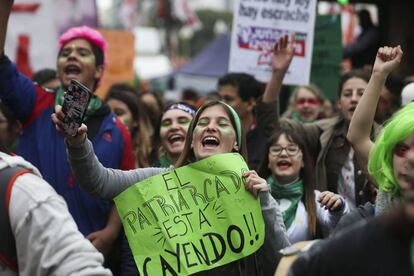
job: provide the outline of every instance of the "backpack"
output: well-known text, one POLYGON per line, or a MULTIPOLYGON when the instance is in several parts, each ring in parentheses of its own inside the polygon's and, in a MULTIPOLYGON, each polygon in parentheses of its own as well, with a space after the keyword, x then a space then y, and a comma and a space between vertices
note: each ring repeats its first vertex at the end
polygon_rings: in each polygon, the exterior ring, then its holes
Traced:
POLYGON ((17 177, 23 174, 27 173, 31 173, 31 171, 21 166, 16 166, 14 167, 7 167, 0 170, 0 262, 2 263, 14 272, 18 271, 17 259, 17 255, 15 241, 14 236, 12 232, 9 217, 9 207, 12 188, 17 177))

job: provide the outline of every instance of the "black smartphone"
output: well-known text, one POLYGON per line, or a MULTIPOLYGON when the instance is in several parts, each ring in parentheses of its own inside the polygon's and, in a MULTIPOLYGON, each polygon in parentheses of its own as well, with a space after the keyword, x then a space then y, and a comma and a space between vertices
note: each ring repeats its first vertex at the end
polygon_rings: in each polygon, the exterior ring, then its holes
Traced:
POLYGON ((63 127, 65 132, 71 136, 75 136, 79 127, 80 127, 82 123, 92 94, 88 88, 76 80, 72 80, 66 92, 62 106, 62 111, 65 115, 63 122, 63 127))

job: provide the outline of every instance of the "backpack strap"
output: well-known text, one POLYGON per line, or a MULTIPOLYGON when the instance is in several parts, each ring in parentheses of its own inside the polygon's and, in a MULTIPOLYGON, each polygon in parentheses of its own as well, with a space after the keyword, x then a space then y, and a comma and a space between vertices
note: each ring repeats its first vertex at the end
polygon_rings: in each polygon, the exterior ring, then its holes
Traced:
POLYGON ((14 167, 7 167, 1 170, 0 171, 0 261, 12 270, 16 272, 18 271, 17 262, 17 257, 15 241, 14 236, 12 232, 9 217, 9 207, 11 195, 12 188, 17 177, 23 174, 27 173, 31 173, 31 171, 25 168, 20 166, 14 167))

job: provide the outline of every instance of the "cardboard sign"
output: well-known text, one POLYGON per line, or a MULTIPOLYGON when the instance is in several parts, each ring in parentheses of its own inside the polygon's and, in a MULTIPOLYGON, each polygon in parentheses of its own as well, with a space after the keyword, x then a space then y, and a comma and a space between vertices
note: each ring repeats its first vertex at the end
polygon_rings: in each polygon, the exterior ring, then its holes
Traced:
POLYGON ((244 180, 241 174, 249 169, 242 156, 236 153, 227 153, 210 157, 183 167, 149 178, 130 187, 114 199, 124 227, 137 267, 142 275, 186 275, 220 266, 250 255, 260 248, 264 241, 264 224, 259 200, 253 197, 244 187, 244 180))
POLYGON ((106 67, 102 78, 100 84, 95 93, 102 98, 104 99, 111 85, 118 82, 131 82, 135 76, 134 66, 135 54, 134 45, 135 41, 135 37, 133 33, 129 31, 110 30, 104 29, 99 29, 100 32, 108 43, 106 67))
POLYGON ((261 81, 267 82, 270 78, 272 69, 271 65, 273 48, 275 43, 278 39, 286 34, 296 33, 296 46, 295 55, 283 81, 284 84, 308 84, 309 82, 312 53, 313 36, 315 20, 315 10, 316 0, 237 0, 235 4, 229 66, 229 72, 243 72, 251 74, 261 81))

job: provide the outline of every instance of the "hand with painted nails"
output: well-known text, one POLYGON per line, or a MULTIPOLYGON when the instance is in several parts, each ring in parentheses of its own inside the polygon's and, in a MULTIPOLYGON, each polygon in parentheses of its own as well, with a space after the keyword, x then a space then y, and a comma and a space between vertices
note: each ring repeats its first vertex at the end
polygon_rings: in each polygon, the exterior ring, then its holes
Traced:
POLYGON ((63 119, 65 115, 62 110, 62 108, 60 105, 56 105, 55 107, 55 111, 56 112, 51 115, 52 121, 53 121, 58 132, 62 134, 65 138, 69 145, 74 146, 79 146, 83 144, 85 142, 87 135, 86 136, 87 130, 87 126, 83 123, 79 128, 76 136, 72 136, 65 132, 63 126, 63 119))
POLYGON ((330 211, 335 211, 340 209, 344 206, 344 202, 339 195, 329 191, 325 191, 320 193, 318 200, 321 206, 330 211))
POLYGON ((245 180, 245 187, 254 197, 258 197, 259 192, 264 191, 268 191, 270 188, 265 179, 262 178, 253 170, 243 173, 243 176, 245 180))

